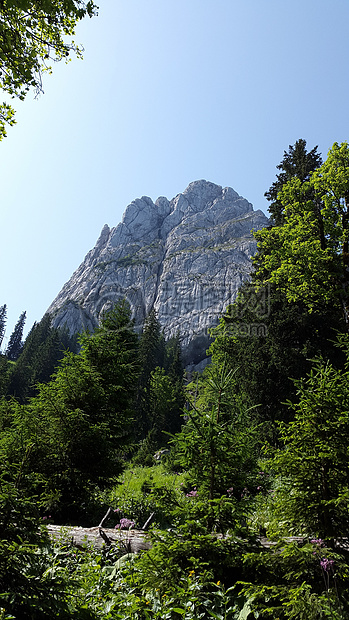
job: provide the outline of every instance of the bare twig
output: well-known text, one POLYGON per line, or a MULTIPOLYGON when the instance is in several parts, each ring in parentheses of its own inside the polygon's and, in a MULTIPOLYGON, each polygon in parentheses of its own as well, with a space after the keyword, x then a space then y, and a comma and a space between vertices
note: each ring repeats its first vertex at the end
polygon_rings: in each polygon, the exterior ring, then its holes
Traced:
POLYGON ((142 528, 142 530, 146 530, 153 518, 155 514, 153 511, 145 523, 142 528))
POLYGON ((111 512, 113 508, 109 507, 107 512, 103 518, 102 519, 99 525, 97 526, 100 528, 101 528, 104 522, 107 518, 111 512))

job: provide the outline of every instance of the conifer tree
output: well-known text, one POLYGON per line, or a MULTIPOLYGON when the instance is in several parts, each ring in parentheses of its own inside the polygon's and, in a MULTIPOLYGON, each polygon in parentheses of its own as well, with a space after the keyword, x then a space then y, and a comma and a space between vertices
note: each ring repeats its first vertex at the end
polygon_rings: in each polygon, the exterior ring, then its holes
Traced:
MULTIPOLYGON (((328 261, 322 248, 329 243, 329 234, 325 234, 323 204, 315 184, 316 179, 324 180, 324 164, 318 169, 321 159, 316 147, 307 153, 305 140, 298 140, 284 155, 284 159, 277 167, 281 172, 266 194, 271 203, 272 226, 254 234, 259 241, 250 282, 241 287, 237 301, 228 309, 220 325, 214 332, 216 340, 212 346, 214 360, 227 359, 232 368, 236 368, 236 389, 240 391, 247 404, 260 405, 261 412, 265 420, 288 419, 292 412, 285 404, 287 399, 295 399, 295 389, 292 378, 300 378, 310 370, 310 360, 318 354, 340 367, 343 362, 343 356, 339 354, 333 343, 337 331, 343 331, 343 323, 340 306, 332 303, 330 287, 326 290, 323 282, 334 279, 328 271, 328 261), (289 246, 289 261, 284 261, 285 273, 290 274, 294 258, 303 243, 308 244, 308 253, 306 258, 311 257, 310 236, 304 233, 308 219, 312 221, 312 233, 316 238, 315 245, 323 260, 307 260, 298 266, 297 293, 302 290, 303 297, 299 294, 291 297, 292 287, 287 283, 280 287, 276 277, 271 281, 271 276, 276 273, 285 247, 289 246), (289 219, 286 197, 291 195, 285 191, 289 188, 302 187, 302 195, 293 193, 293 200, 303 211, 299 213, 299 229, 304 235, 295 243, 296 227, 289 219), (307 303, 307 297, 314 293, 317 282, 324 295, 318 297, 316 314, 307 303), (253 327, 261 325, 261 333, 254 333, 253 327), (319 275, 322 268, 322 280, 319 275)), ((335 149, 337 161, 339 158, 338 149, 335 149)))
POLYGON ((0 355, 0 399, 8 394, 7 393, 7 389, 9 378, 9 368, 10 364, 6 356, 7 355, 0 355))
POLYGON ((86 506, 93 496, 93 485, 103 486, 123 469, 125 452, 130 438, 133 413, 134 394, 137 384, 137 346, 138 338, 134 331, 128 306, 121 301, 104 319, 94 334, 85 334, 81 340, 82 347, 78 355, 67 350, 57 370, 47 384, 39 384, 37 395, 21 406, 16 400, 6 401, 11 413, 12 420, 7 423, 0 441, 0 470, 2 460, 21 464, 24 453, 28 447, 27 458, 22 467, 23 483, 29 496, 37 494, 55 516, 55 520, 86 519, 86 506))
POLYGON ((145 319, 139 345, 139 358, 142 370, 141 375, 141 382, 146 384, 152 370, 154 370, 156 366, 162 366, 164 354, 163 349, 163 339, 161 333, 161 327, 156 312, 153 308, 145 319))
POLYGON ((161 327, 156 312, 153 308, 147 317, 146 317, 139 343, 139 351, 138 355, 140 370, 139 384, 137 398, 137 408, 141 426, 141 432, 143 439, 150 430, 151 424, 149 416, 149 410, 150 386, 151 374, 157 366, 162 367, 164 358, 164 339, 161 333, 161 327))
POLYGON ((11 370, 8 388, 8 394, 14 396, 22 403, 37 393, 36 385, 39 383, 47 382, 54 371, 58 363, 63 357, 65 349, 73 352, 77 352, 76 341, 76 337, 70 337, 67 328, 59 329, 52 327, 50 314, 45 314, 39 323, 35 322, 26 339, 21 353, 17 360, 16 364, 11 370))
POLYGON ((0 307, 0 348, 1 348, 2 343, 5 332, 6 324, 6 312, 7 308, 6 304, 0 307))
MULTIPOLYGON (((175 448, 177 457, 182 467, 189 470, 192 484, 197 486, 201 497, 212 500, 227 493, 227 489, 238 499, 242 498, 245 490, 255 484, 255 476, 257 463, 258 443, 255 409, 247 409, 242 402, 235 388, 234 370, 229 370, 225 364, 214 363, 204 371, 198 386, 195 387, 197 398, 189 405, 186 422, 175 439, 175 448)), ((191 386, 188 391, 189 403, 191 399, 190 393, 191 386)))
POLYGON ((246 406, 258 405, 261 416, 268 423, 263 426, 263 432, 272 432, 274 420, 289 420, 293 411, 286 405, 286 400, 294 400, 296 390, 292 379, 299 379, 310 371, 312 358, 320 355, 329 360, 338 368, 343 367, 344 357, 335 345, 336 334, 344 329, 340 311, 324 305, 321 313, 309 313, 303 303, 289 303, 282 292, 275 290, 266 290, 266 295, 270 295, 266 316, 259 317, 254 308, 239 307, 247 302, 243 295, 245 287, 248 296, 252 294, 250 283, 241 288, 241 297, 227 311, 216 328, 211 331, 215 339, 211 346, 212 360, 216 363, 226 363, 229 368, 235 368, 234 378, 236 391, 240 394, 246 406), (261 327, 260 334, 254 327, 261 327))
POLYGON ((283 221, 284 206, 278 196, 279 192, 286 183, 293 178, 298 178, 302 183, 309 180, 310 173, 319 167, 322 163, 321 155, 317 151, 317 146, 308 152, 306 148, 306 141, 303 139, 298 139, 294 145, 290 145, 288 152, 284 151, 284 158, 276 168, 281 171, 269 189, 264 195, 270 203, 269 210, 274 225, 280 225, 283 221))
POLYGON ((181 429, 183 408, 185 403, 185 399, 183 381, 183 365, 181 359, 181 350, 179 336, 179 332, 165 343, 164 367, 157 366, 151 373, 147 394, 149 394, 148 403, 148 409, 154 450, 158 449, 168 443, 168 433, 172 434, 177 432, 181 429))
POLYGON ((182 423, 183 408, 185 403, 184 384, 184 369, 182 359, 182 351, 180 341, 180 334, 179 331, 175 335, 167 341, 165 345, 165 370, 173 386, 174 402, 174 406, 167 413, 165 430, 166 430, 172 433, 179 431, 182 423))
POLYGON ((278 287, 285 295, 289 302, 302 301, 310 312, 321 312, 324 304, 342 305, 345 322, 349 325, 349 277, 348 273, 349 197, 349 145, 345 143, 339 144, 335 143, 330 150, 327 158, 323 165, 312 173, 309 181, 302 182, 299 178, 293 178, 284 185, 278 196, 284 208, 284 217, 282 225, 275 226, 270 229, 264 229, 255 233, 259 250, 254 260, 254 281, 259 287, 269 283, 278 287))
POLYGON ((16 325, 10 337, 8 345, 6 352, 7 358, 12 361, 17 360, 23 348, 23 344, 22 339, 23 335, 23 331, 26 318, 26 310, 20 316, 16 325))
POLYGON ((182 382, 183 375, 183 371, 182 354, 180 342, 180 335, 178 330, 175 336, 166 341, 165 348, 165 354, 164 367, 167 373, 174 379, 180 379, 182 382))
POLYGON ((297 383, 297 402, 290 404, 295 413, 294 420, 288 425, 280 424, 280 432, 283 445, 276 453, 271 462, 272 471, 280 476, 276 496, 276 505, 277 515, 287 528, 287 533, 308 534, 330 539, 347 535, 349 523, 348 510, 349 484, 348 462, 349 452, 348 446, 349 428, 349 384, 348 361, 349 343, 347 337, 342 336, 338 339, 347 358, 345 370, 339 371, 319 358, 314 361, 312 370, 305 378, 297 383))
MULTIPOLYGON (((82 347, 81 354, 100 375, 103 387, 106 391, 106 400, 104 407, 109 409, 110 415, 128 418, 134 415, 133 405, 136 393, 139 373, 139 363, 137 358, 138 348, 138 337, 134 330, 134 321, 131 317, 130 306, 126 300, 121 300, 108 312, 103 317, 100 325, 91 335, 87 333, 81 336, 80 341, 82 347)), ((121 423, 120 419, 115 422, 120 427, 121 423)))
POLYGON ((136 462, 143 464, 152 464, 154 452, 168 443, 168 433, 174 433, 179 431, 182 421, 182 413, 185 400, 183 385, 183 368, 179 333, 166 341, 154 308, 145 320, 143 331, 140 338, 139 353, 140 375, 136 405, 139 422, 138 438, 141 442, 140 448, 135 458, 136 462))

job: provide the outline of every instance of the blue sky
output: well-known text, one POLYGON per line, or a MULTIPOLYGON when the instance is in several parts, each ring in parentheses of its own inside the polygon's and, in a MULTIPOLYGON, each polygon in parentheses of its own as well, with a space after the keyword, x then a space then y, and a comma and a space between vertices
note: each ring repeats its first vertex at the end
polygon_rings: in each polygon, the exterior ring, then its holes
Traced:
POLYGON ((145 194, 154 200, 162 194, 170 198, 183 191, 190 182, 202 178, 224 186, 230 186, 266 213, 268 205, 263 195, 272 183, 284 151, 299 138, 306 139, 309 149, 317 145, 324 157, 334 141, 348 141, 349 58, 348 49, 349 0, 99 0, 99 16, 79 23, 75 39, 85 47, 84 60, 57 64, 44 79, 45 94, 36 100, 30 94, 24 103, 16 102, 17 124, 0 145, 1 192, 1 304, 8 304, 8 338, 21 312, 27 310, 27 328, 40 319, 55 296, 94 245, 104 224, 117 226, 128 203, 145 194))

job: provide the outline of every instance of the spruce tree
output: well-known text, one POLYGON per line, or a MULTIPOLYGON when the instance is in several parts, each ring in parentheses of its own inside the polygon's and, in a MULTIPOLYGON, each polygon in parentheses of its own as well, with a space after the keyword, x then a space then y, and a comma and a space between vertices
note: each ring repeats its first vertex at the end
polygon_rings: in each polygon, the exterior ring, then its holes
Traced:
POLYGON ((23 348, 23 344, 22 339, 23 335, 23 331, 26 318, 26 310, 20 316, 16 325, 10 337, 8 345, 6 352, 7 358, 11 361, 16 361, 20 354, 23 348))
POLYGON ((180 342, 180 335, 178 331, 175 336, 166 341, 165 348, 165 352, 164 367, 167 373, 174 379, 179 379, 182 381, 183 377, 183 373, 182 352, 180 342))
POLYGON ((298 178, 302 183, 309 180, 310 173, 319 167, 322 163, 321 155, 317 151, 317 146, 308 152, 306 148, 306 141, 300 138, 293 146, 289 144, 289 150, 284 152, 284 156, 277 169, 282 171, 277 176, 276 181, 274 181, 268 191, 264 194, 268 201, 271 203, 268 210, 271 215, 273 225, 280 225, 283 221, 284 206, 278 197, 278 195, 283 186, 292 178, 298 178))
POLYGON ((137 357, 138 347, 138 337, 134 330, 134 321, 131 317, 130 306, 126 300, 121 300, 103 317, 100 325, 92 335, 88 334, 81 335, 80 342, 82 348, 80 353, 100 375, 103 387, 106 391, 106 399, 104 407, 109 411, 111 416, 119 419, 114 421, 119 428, 121 424, 121 418, 127 418, 134 415, 133 405, 136 393, 139 373, 139 365, 137 357))
MULTIPOLYGON (((213 362, 226 363, 229 368, 236 369, 234 377, 236 391, 240 394, 246 406, 257 406, 264 421, 263 431, 268 432, 272 430, 275 420, 289 420, 293 411, 286 405, 287 400, 294 400, 296 390, 292 379, 299 379, 310 371, 312 358, 319 356, 328 359, 338 368, 343 367, 344 357, 335 345, 336 334, 344 328, 340 311, 335 311, 332 306, 324 306, 321 314, 309 313, 303 303, 289 303, 282 292, 273 289, 270 293, 267 316, 260 318, 253 308, 239 308, 240 303, 248 303, 239 300, 227 310, 218 327, 211 331, 215 338, 211 348, 213 362), (253 327, 261 327, 260 332, 253 327)), ((251 292, 251 284, 245 284, 246 291, 251 292)), ((241 296, 244 290, 244 285, 241 290, 241 296)))
POLYGON ((76 341, 76 337, 70 337, 67 328, 58 329, 51 326, 51 318, 49 314, 45 314, 39 323, 35 322, 26 339, 21 353, 17 360, 16 365, 12 367, 8 388, 8 395, 13 395, 22 403, 37 393, 37 384, 42 383, 46 383, 56 368, 58 363, 63 357, 65 349, 73 352, 77 352, 76 341))
MULTIPOLYGON (((286 527, 286 532, 331 539, 347 535, 349 523, 348 509, 349 483, 348 458, 349 420, 349 387, 348 358, 345 371, 338 371, 329 363, 317 358, 313 363, 313 368, 303 380, 296 383, 298 400, 291 406, 294 412, 294 420, 288 425, 283 424, 279 427, 283 446, 275 455, 271 462, 271 468, 279 477, 275 504, 277 517, 286 527)), ((341 336, 339 340, 343 351, 348 356, 349 346, 348 337, 341 336)))
POLYGON ((167 413, 165 420, 165 430, 173 434, 181 429, 183 409, 185 403, 184 384, 184 368, 182 360, 182 351, 180 341, 180 334, 178 330, 175 336, 166 341, 165 348, 165 370, 173 386, 174 401, 174 405, 167 413))
POLYGON ((151 373, 149 384, 147 387, 147 397, 148 413, 151 429, 151 434, 154 451, 168 444, 169 434, 174 434, 180 430, 182 422, 182 416, 185 399, 183 381, 183 365, 181 359, 181 350, 179 338, 179 333, 165 342, 164 367, 157 366, 151 373))
POLYGON ((155 369, 156 366, 163 366, 164 352, 164 341, 161 332, 161 327, 156 312, 153 308, 145 319, 139 345, 139 358, 142 370, 141 373, 141 383, 146 384, 149 378, 151 371, 155 369))
MULTIPOLYGON (((213 363, 204 372, 197 385, 188 387, 188 401, 187 420, 182 429, 175 439, 175 457, 183 468, 188 471, 191 484, 196 486, 202 499, 211 500, 221 498, 228 493, 234 496, 239 502, 247 490, 254 494, 256 487, 257 461, 259 435, 256 426, 258 421, 255 409, 247 409, 241 401, 239 394, 236 390, 235 371, 227 368, 226 363, 213 363), (191 387, 195 390, 194 402, 191 402, 191 387)), ((239 518, 239 509, 236 503, 234 517, 239 518)))
MULTIPOLYGON (((290 297, 290 289, 270 281, 272 270, 276 271, 278 264, 272 256, 284 247, 280 240, 288 225, 288 215, 284 196, 285 188, 293 185, 305 188, 299 205, 305 205, 310 212, 319 249, 329 242, 329 236, 324 234, 324 227, 322 206, 313 183, 316 175, 321 173, 323 166, 318 170, 321 160, 316 147, 307 153, 305 140, 298 140, 284 155, 284 159, 277 167, 281 172, 266 194, 271 203, 269 210, 272 216, 272 226, 254 234, 259 242, 250 282, 241 287, 237 301, 229 308, 220 325, 214 332, 216 340, 212 346, 214 359, 227 360, 229 367, 236 368, 236 387, 248 405, 259 405, 263 418, 273 423, 275 419, 288 419, 292 412, 285 404, 286 400, 295 398, 295 388, 292 379, 299 379, 311 369, 309 360, 318 355, 330 360, 339 368, 344 360, 333 344, 337 331, 344 331, 340 308, 326 301, 324 296, 320 298, 316 313, 310 310, 305 300, 299 299, 292 301, 290 297), (263 308, 258 300, 262 300, 263 308)), ((302 283, 310 266, 310 262, 305 269, 299 269, 299 278, 302 283)), ((309 285, 303 289, 309 295, 314 287, 309 285)), ((304 238, 292 249, 295 254, 304 238)), ((320 263, 315 261, 316 268, 320 270, 320 263)), ((287 235, 292 235, 290 226, 287 235)))
POLYGON ((67 350, 58 368, 48 383, 39 385, 37 395, 21 406, 15 399, 6 401, 13 420, 4 428, 0 458, 0 470, 2 464, 1 459, 21 464, 22 483, 29 496, 37 495, 58 522, 76 519, 86 522, 87 506, 93 502, 94 491, 93 484, 103 488, 111 479, 122 471, 125 463, 125 454, 132 430, 134 395, 138 380, 137 353, 138 336, 134 331, 128 307, 121 302, 103 321, 93 335, 85 334, 81 340, 82 347, 78 355, 67 350))
POLYGON ((174 433, 180 430, 182 419, 182 413, 185 400, 183 386, 183 368, 179 333, 166 341, 154 308, 145 320, 143 331, 140 338, 139 351, 140 374, 136 405, 139 422, 137 439, 141 441, 140 448, 135 458, 136 462, 142 464, 153 464, 153 456, 156 451, 168 443, 168 433, 174 433))
POLYGON ((164 353, 164 339, 161 331, 161 327, 157 317, 156 311, 153 309, 146 318, 144 324, 139 343, 139 347, 138 358, 141 371, 140 372, 137 400, 137 409, 140 422, 140 431, 142 439, 146 437, 151 427, 151 421, 149 415, 150 404, 149 403, 151 374, 157 366, 163 367, 164 353))

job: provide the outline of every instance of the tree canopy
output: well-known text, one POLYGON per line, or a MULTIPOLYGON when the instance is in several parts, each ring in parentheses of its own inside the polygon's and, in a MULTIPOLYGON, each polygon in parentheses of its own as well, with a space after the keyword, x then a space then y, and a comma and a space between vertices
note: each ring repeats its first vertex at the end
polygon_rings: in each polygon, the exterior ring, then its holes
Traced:
MULTIPOLYGON (((91 17, 96 14, 96 5, 90 0, 86 2, 82 0, 3 0, 0 4, 0 87, 13 98, 24 99, 31 89, 37 95, 43 91, 42 78, 44 72, 51 72, 51 63, 62 60, 68 60, 71 53, 81 57, 83 49, 78 46, 72 38, 75 33, 76 24, 87 15, 91 17)), ((14 109, 5 101, 0 107, 0 140, 6 136, 6 125, 14 125, 14 109)))
POLYGON ((336 143, 332 147, 324 164, 310 174, 309 181, 293 178, 284 185, 277 196, 284 209, 282 224, 255 233, 259 250, 254 260, 254 279, 257 285, 273 284, 283 291, 289 302, 302 301, 311 312, 321 310, 324 304, 340 304, 343 308, 345 319, 348 323, 348 246, 349 224, 348 218, 349 194, 349 145, 345 142, 340 145, 336 143))
MULTIPOLYGON (((298 402, 290 405, 296 416, 289 424, 280 424, 280 432, 284 448, 278 451, 272 462, 273 470, 281 476, 281 483, 278 489, 277 500, 279 513, 289 532, 315 534, 324 538, 345 535, 348 530, 348 491, 349 485, 348 466, 348 445, 349 423, 348 398, 348 359, 345 371, 338 371, 330 364, 317 358, 309 375, 297 383, 298 402)), ((341 336, 341 346, 348 351, 348 340, 341 336)))
POLYGON ((283 217, 283 211, 284 205, 280 200, 278 195, 283 186, 289 181, 294 178, 298 178, 302 182, 309 180, 310 173, 320 166, 322 163, 321 155, 317 152, 317 146, 308 152, 306 148, 306 141, 303 139, 298 139, 294 145, 290 145, 288 152, 284 151, 284 156, 281 162, 277 165, 277 169, 281 171, 277 176, 276 181, 274 181, 268 191, 264 194, 270 203, 269 210, 273 224, 278 225, 282 223, 283 217))
MULTIPOLYGON (((61 351, 71 346, 67 331, 54 330, 49 315, 31 329, 19 358, 0 355, 0 556, 0 618, 74 619, 207 617, 244 619, 261 617, 283 620, 332 618, 338 620, 349 618, 347 533, 349 522, 349 338, 346 322, 349 304, 348 261, 349 145, 335 143, 323 165, 315 147, 308 154, 304 140, 296 141, 278 167, 281 172, 267 194, 271 200, 271 226, 255 234, 259 244, 250 281, 241 286, 237 298, 212 331, 211 362, 202 374, 183 372, 179 332, 167 341, 154 309, 146 319, 142 335, 135 333, 128 304, 121 300, 102 320, 95 332, 79 335, 80 352, 61 351), (97 529, 107 544, 97 554, 89 548, 80 553, 59 542, 49 544, 42 530, 42 522, 94 524, 105 514, 97 529), (114 536, 102 535, 102 527, 145 529, 153 523, 153 548, 131 559, 114 536)), ((6 305, 0 308, 0 339, 6 323, 6 305)))
POLYGON ((81 338, 82 350, 77 354, 66 351, 61 363, 49 382, 38 386, 37 395, 21 406, 16 400, 4 401, 0 407, 0 462, 20 463, 25 452, 27 456, 23 470, 27 476, 27 492, 40 496, 41 501, 54 510, 58 519, 83 512, 83 505, 89 495, 91 483, 101 483, 122 470, 122 457, 131 434, 132 408, 138 376, 138 370, 136 358, 137 339, 130 316, 129 307, 122 301, 102 320, 101 325, 92 336, 87 334, 81 338))
POLYGON ((335 299, 335 276, 339 282, 341 267, 334 276, 334 261, 328 250, 323 249, 329 244, 330 238, 324 225, 323 200, 314 187, 315 178, 323 179, 323 173, 326 163, 319 168, 321 158, 314 149, 307 151, 305 140, 298 140, 288 151, 277 168, 282 171, 266 194, 273 201, 269 209, 273 217, 271 226, 255 233, 258 243, 251 280, 241 286, 235 303, 227 309, 218 326, 211 332, 215 339, 211 347, 214 362, 223 361, 235 370, 236 390, 240 392, 247 405, 259 405, 263 418, 272 427, 276 419, 289 420, 292 412, 286 405, 286 401, 296 399, 296 392, 293 380, 302 378, 310 371, 312 359, 319 355, 339 367, 343 362, 343 355, 333 343, 337 333, 345 329, 339 297, 335 299), (254 326, 262 330, 243 330, 240 326, 254 326))
POLYGON ((24 326, 26 318, 26 310, 20 316, 18 320, 10 337, 6 351, 6 355, 9 360, 14 361, 18 358, 23 348, 23 344, 22 339, 24 326))

